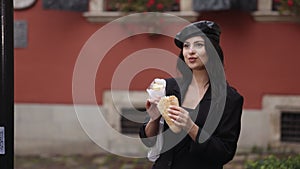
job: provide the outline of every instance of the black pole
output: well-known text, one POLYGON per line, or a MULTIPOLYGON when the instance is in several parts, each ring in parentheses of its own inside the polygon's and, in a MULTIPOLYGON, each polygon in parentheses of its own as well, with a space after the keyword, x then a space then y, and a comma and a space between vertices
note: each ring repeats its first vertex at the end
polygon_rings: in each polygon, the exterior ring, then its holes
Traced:
POLYGON ((0 6, 1 10, 1 19, 0 17, 1 27, 0 29, 1 33, 1 49, 0 78, 1 78, 0 85, 0 169, 14 169, 14 71, 14 56, 13 49, 14 51, 13 36, 13 0, 0 0, 1 2, 0 6))

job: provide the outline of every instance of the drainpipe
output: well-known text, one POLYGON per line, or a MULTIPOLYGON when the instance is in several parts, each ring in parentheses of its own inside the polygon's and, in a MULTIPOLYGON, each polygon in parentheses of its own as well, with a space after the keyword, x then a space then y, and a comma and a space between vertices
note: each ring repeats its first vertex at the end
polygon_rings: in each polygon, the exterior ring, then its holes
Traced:
POLYGON ((1 16, 0 20, 1 24, 0 30, 1 34, 1 44, 2 44, 0 52, 1 52, 0 67, 0 169, 13 169, 14 159, 14 60, 14 56, 13 49, 14 51, 13 42, 13 0, 0 0, 1 16))

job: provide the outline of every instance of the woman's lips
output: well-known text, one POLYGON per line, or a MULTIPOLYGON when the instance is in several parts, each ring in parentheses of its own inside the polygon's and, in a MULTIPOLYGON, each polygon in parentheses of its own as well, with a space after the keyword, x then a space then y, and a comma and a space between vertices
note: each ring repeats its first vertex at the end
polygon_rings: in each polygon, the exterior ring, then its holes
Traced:
POLYGON ((188 58, 189 62, 192 63, 196 62, 196 59, 198 59, 194 57, 192 58, 188 58))

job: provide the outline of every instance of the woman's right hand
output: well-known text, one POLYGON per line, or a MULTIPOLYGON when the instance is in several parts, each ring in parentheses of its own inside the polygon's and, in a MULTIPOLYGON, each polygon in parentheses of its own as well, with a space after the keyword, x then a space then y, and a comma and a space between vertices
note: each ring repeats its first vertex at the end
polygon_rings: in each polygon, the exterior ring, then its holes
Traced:
POLYGON ((157 107, 158 101, 158 100, 151 99, 147 99, 146 106, 146 110, 150 117, 150 120, 157 120, 161 115, 157 107))

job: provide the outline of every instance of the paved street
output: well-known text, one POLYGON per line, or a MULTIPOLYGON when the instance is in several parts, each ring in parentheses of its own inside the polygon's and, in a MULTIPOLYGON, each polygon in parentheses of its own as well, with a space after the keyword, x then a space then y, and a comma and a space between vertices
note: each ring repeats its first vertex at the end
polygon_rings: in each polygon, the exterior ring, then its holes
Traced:
MULTIPOLYGON (((113 155, 109 154, 101 154, 97 155, 87 155, 85 156, 81 155, 59 156, 15 156, 15 169, 151 169, 151 163, 147 159, 135 158, 127 158, 113 155)), ((224 169, 244 169, 244 165, 246 161, 251 160, 260 159, 264 158, 269 155, 269 153, 254 152, 250 153, 243 153, 237 154, 233 160, 224 167, 224 169)), ((276 154, 279 156, 286 156, 291 153, 281 153, 276 154)))

